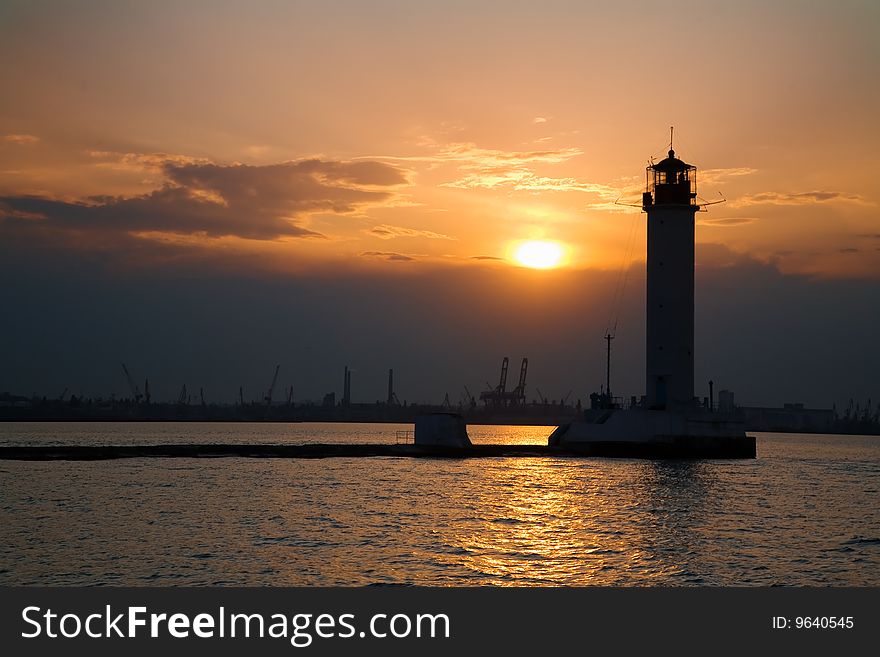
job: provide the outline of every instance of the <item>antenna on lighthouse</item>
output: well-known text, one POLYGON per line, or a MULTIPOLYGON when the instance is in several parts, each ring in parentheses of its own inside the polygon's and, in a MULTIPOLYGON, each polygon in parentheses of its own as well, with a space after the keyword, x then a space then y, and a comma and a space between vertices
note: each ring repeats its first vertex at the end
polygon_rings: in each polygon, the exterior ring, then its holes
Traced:
POLYGON ((673 149, 673 144, 674 126, 670 126, 670 141, 669 148, 671 152, 673 149))

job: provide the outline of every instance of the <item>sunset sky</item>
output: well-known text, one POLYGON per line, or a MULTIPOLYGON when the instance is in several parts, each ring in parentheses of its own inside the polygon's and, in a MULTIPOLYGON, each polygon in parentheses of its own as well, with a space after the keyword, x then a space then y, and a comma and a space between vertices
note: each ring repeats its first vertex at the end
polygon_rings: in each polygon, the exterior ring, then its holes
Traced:
POLYGON ((378 399, 388 366, 400 371, 401 398, 438 400, 495 380, 501 356, 530 356, 535 382, 550 398, 574 389, 582 398, 603 381, 602 336, 609 323, 618 322, 618 393, 643 394, 645 215, 614 201, 638 203, 648 157, 664 157, 673 124, 676 152, 698 168, 699 196, 720 203, 697 215, 697 380, 713 377, 745 403, 800 401, 823 406, 880 395, 880 166, 880 4, 873 2, 400 2, 0 2, 0 253, 4 280, 0 391, 57 395, 65 387, 94 396, 125 392, 118 363, 125 360, 169 398, 183 381, 230 401, 242 382, 259 394, 276 362, 303 399, 340 387, 342 366, 353 367, 355 401, 378 399), (561 256, 557 267, 529 270, 514 255, 523 241, 553 241, 561 256), (619 307, 613 292, 625 280, 619 307))

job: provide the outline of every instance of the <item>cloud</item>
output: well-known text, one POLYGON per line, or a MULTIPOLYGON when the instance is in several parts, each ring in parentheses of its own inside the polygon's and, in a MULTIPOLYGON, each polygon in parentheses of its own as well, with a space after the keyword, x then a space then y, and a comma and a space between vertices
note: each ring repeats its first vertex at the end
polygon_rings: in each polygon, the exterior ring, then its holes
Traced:
MULTIPOLYGON (((589 210, 600 211, 614 213, 627 213, 632 214, 641 212, 641 205, 622 201, 618 202, 614 201, 606 201, 589 204, 585 207, 589 210)), ((606 198, 610 198, 608 195, 606 198)))
POLYGON ((734 168, 726 168, 704 169, 698 171, 698 182, 707 183, 718 183, 732 177, 739 177, 756 173, 759 170, 749 167, 738 167, 734 168))
POLYGON ((40 227, 68 231, 89 231, 106 234, 122 233, 161 232, 188 234, 203 234, 210 237, 234 236, 253 239, 272 239, 284 236, 317 236, 317 234, 298 226, 290 220, 262 207, 243 208, 239 206, 232 208, 221 199, 215 200, 197 190, 168 186, 144 196, 107 199, 93 197, 87 202, 68 202, 36 197, 5 197, 0 200, 13 210, 8 216, 24 212, 41 218, 35 221, 40 227))
POLYGON ((455 238, 442 234, 426 230, 420 230, 384 224, 372 228, 368 232, 374 236, 383 239, 391 239, 399 237, 422 237, 432 239, 454 240, 455 238))
POLYGON ((716 242, 698 242, 695 246, 695 266, 698 268, 726 268, 737 265, 752 264, 758 262, 755 258, 748 254, 737 251, 722 243, 716 242))
POLYGON ((506 151, 480 148, 472 143, 456 143, 447 145, 435 157, 440 161, 457 163, 459 171, 466 175, 455 180, 441 184, 442 187, 465 189, 486 189, 509 188, 515 191, 542 192, 552 191, 561 192, 579 191, 598 194, 604 198, 615 198, 620 194, 617 189, 606 185, 581 181, 574 178, 557 178, 537 175, 533 167, 540 164, 557 164, 565 162, 583 153, 580 149, 573 148, 525 151, 506 151))
POLYGON ((514 189, 523 189, 533 191, 576 191, 594 193, 604 198, 616 198, 620 193, 618 189, 607 185, 579 181, 574 178, 559 178, 531 176, 520 181, 514 185, 514 189))
POLYGON ((844 254, 856 254, 860 252, 860 249, 853 247, 843 247, 838 250, 839 253, 844 254))
POLYGON ((748 224, 758 221, 758 218, 754 217, 723 217, 719 218, 711 218, 703 219, 698 222, 701 225, 705 225, 723 227, 736 226, 748 224))
POLYGON ((581 192, 594 193, 607 200, 619 197, 622 190, 608 185, 583 181, 572 178, 557 178, 538 175, 535 170, 535 166, 564 163, 584 152, 577 148, 548 149, 525 151, 510 151, 482 148, 471 142, 458 142, 439 144, 429 137, 424 137, 419 145, 435 148, 435 152, 431 155, 402 157, 384 156, 373 156, 375 159, 426 164, 433 167, 449 164, 454 165, 462 175, 456 179, 439 184, 440 187, 472 190, 477 189, 509 189, 513 191, 538 192, 581 192))
POLYGON ((331 210, 339 212, 350 212, 354 205, 376 199, 376 195, 386 198, 391 194, 374 189, 408 184, 405 172, 388 164, 372 161, 328 161, 317 159, 309 159, 262 166, 202 164, 166 165, 166 174, 173 183, 190 188, 215 190, 230 202, 239 199, 261 199, 291 207, 296 211, 331 210))
POLYGON ((85 152, 89 157, 97 161, 95 165, 114 170, 126 171, 163 172, 169 166, 193 164, 210 164, 211 160, 191 156, 161 152, 149 153, 138 153, 98 150, 90 149, 85 152))
POLYGON ((361 256, 368 257, 378 258, 390 261, 400 261, 404 262, 413 261, 417 258, 408 255, 392 252, 370 251, 361 252, 361 256))
POLYGON ((582 154, 582 150, 575 148, 523 151, 509 151, 481 148, 470 142, 449 143, 435 156, 438 160, 457 162, 461 163, 463 169, 480 169, 513 166, 520 166, 533 163, 562 163, 582 154))
POLYGON ((766 192, 745 196, 732 202, 730 206, 739 207, 764 204, 785 205, 807 205, 820 203, 839 202, 866 203, 865 199, 859 195, 836 191, 825 191, 820 190, 816 191, 783 193, 779 192, 766 192))
POLYGON ((536 117, 532 120, 534 124, 540 124, 545 123, 547 122, 547 118, 543 117, 536 117))
POLYGON ((477 255, 479 256, 471 256, 471 259, 475 260, 486 261, 502 261, 503 259, 499 257, 495 256, 477 255))
POLYGON ((44 229, 111 234, 167 233, 269 240, 285 237, 320 237, 297 223, 303 217, 315 212, 350 213, 368 205, 386 202, 393 199, 395 187, 408 183, 405 173, 394 166, 374 161, 332 161, 312 159, 263 166, 223 165, 187 160, 165 154, 127 155, 117 161, 159 168, 166 178, 162 187, 144 195, 131 197, 96 196, 74 202, 34 196, 0 197, 0 215, 6 220, 25 220, 44 229))
POLYGON ((39 137, 28 134, 7 134, 2 138, 6 141, 21 145, 32 145, 40 142, 39 137))
POLYGON ((481 172, 469 175, 455 181, 443 184, 440 186, 464 189, 472 189, 479 188, 490 189, 508 187, 516 191, 544 192, 548 191, 563 192, 585 192, 598 194, 602 198, 617 198, 620 194, 619 189, 606 185, 579 181, 574 178, 557 178, 535 175, 531 170, 514 168, 510 169, 500 168, 496 169, 487 169, 481 172))

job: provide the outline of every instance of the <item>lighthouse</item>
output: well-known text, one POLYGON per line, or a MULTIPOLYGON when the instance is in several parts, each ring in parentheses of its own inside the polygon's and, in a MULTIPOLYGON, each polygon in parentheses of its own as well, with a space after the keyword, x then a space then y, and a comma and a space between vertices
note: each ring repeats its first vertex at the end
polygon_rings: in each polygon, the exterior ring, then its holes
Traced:
POLYGON ((694 397, 694 265, 695 213, 700 209, 696 199, 696 168, 677 158, 671 147, 665 159, 646 168, 646 190, 643 195, 643 209, 647 215, 646 368, 646 404, 649 409, 683 409, 692 405, 694 397))
MULTIPOLYGON (((743 417, 735 412, 721 412, 710 405, 700 406, 694 399, 694 276, 695 213, 701 210, 696 191, 696 167, 677 158, 671 142, 667 158, 646 167, 646 184, 641 206, 647 217, 646 366, 644 401, 623 409, 608 393, 607 403, 594 405, 575 421, 558 427, 548 439, 549 446, 596 456, 656 458, 756 458, 756 439, 745 434, 743 417)), ((600 400, 602 396, 594 394, 590 397, 600 400)))

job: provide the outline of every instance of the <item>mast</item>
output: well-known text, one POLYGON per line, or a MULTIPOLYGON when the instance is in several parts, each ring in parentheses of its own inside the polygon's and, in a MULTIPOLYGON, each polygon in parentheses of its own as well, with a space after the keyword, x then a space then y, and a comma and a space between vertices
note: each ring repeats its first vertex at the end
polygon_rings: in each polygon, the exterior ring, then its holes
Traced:
POLYGON ((606 362, 606 392, 610 405, 612 398, 610 383, 610 373, 611 351, 611 342, 614 338, 610 332, 606 334, 605 339, 607 343, 606 362))

